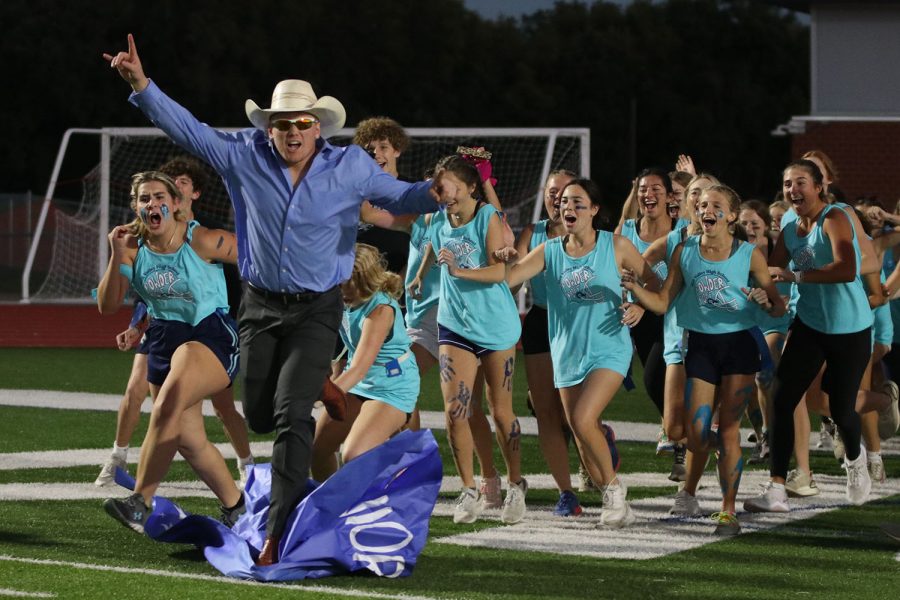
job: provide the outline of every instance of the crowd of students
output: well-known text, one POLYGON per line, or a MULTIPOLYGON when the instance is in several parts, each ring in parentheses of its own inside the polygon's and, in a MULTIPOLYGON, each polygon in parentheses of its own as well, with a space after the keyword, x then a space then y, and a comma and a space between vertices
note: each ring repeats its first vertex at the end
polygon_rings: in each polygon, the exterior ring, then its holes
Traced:
MULTIPOLYGON (((451 454, 462 485, 453 521, 471 524, 488 508, 499 508, 503 523, 525 519, 528 484, 521 471, 522 428, 512 405, 512 384, 520 341, 542 454, 560 494, 554 514, 573 518, 583 513, 569 470, 569 437, 591 485, 602 492, 601 524, 621 528, 634 522, 612 430, 603 420, 604 411, 629 375, 634 353, 644 366, 644 386, 661 415, 657 451, 673 453, 671 480, 682 482, 670 513, 698 517, 697 484, 712 453, 717 463, 723 504, 714 517, 718 536, 740 533, 736 500, 745 463, 738 427, 745 414, 755 429, 756 447, 749 461, 771 463, 771 480, 762 493, 743 502, 747 511, 788 511, 788 496, 818 494, 809 464, 810 410, 822 415, 847 470, 847 500, 865 503, 873 481, 885 480, 879 442, 898 429, 898 387, 891 381, 895 310, 886 305, 900 283, 894 248, 900 237, 888 223, 900 221, 875 205, 859 211, 835 199, 835 169, 820 151, 788 164, 781 176, 782 198, 772 204, 747 200, 681 155, 673 172, 652 167, 637 175, 615 232, 607 231, 598 184, 568 171, 552 171, 544 185, 545 219, 524 228, 516 240, 503 215, 486 153, 441 157, 423 184, 400 183, 396 165, 409 140, 398 123, 382 116, 362 122, 355 145, 341 150, 324 141, 344 110, 312 95, 297 103, 280 88, 307 89, 294 80, 280 83, 269 110, 247 101, 254 132, 226 137, 201 124, 145 78, 131 37, 128 51, 105 57, 133 87, 133 101, 180 144, 208 160, 225 179, 235 203, 237 235, 197 224, 190 206, 201 176, 178 168, 134 175, 135 222, 110 232, 111 259, 97 296, 102 313, 118 307, 130 285, 143 298, 149 314, 109 465, 121 467, 142 393, 131 388, 145 374, 155 401, 133 497, 107 500, 106 509, 121 522, 141 532, 154 492, 178 450, 219 497, 227 523, 243 511, 243 500, 219 453, 206 440, 198 402, 230 388, 240 347, 246 378, 244 406, 252 430, 277 432, 273 461, 273 509, 258 564, 277 562, 279 538, 301 474, 325 478, 346 463, 407 427, 417 428, 421 374, 437 365, 451 454), (279 238, 262 240, 273 219, 261 214, 254 193, 268 190, 269 181, 286 198, 279 238), (245 283, 239 337, 232 317, 221 263, 238 263, 245 283), (352 195, 345 205, 319 205, 327 214, 303 215, 313 177, 328 178, 318 190, 352 195), (485 394, 507 478, 505 498, 492 455, 491 429, 481 405, 485 394), (322 349, 331 347, 337 330, 347 359, 327 377, 322 349), (385 260, 377 244, 397 255, 396 238, 376 233, 386 229, 402 231, 409 243, 407 255, 385 260), (530 290, 532 306, 522 322, 513 293, 524 285, 530 290), (335 269, 311 268, 312 250, 326 260, 332 244, 337 251, 335 269), (324 400, 329 413, 312 422, 310 398, 324 400), (359 218, 377 228, 365 235, 374 245, 356 242, 359 218), (316 393, 300 399, 291 387, 306 381, 316 393), (292 225, 304 231, 303 243, 293 238, 292 225), (481 480, 476 482, 474 457, 479 457, 481 480), (273 178, 256 172, 271 163, 273 178)), ((244 427, 227 428, 243 467, 252 463, 244 427)), ((119 342, 127 349, 142 330, 137 321, 119 342)), ((96 483, 108 484, 111 467, 107 465, 96 483)))

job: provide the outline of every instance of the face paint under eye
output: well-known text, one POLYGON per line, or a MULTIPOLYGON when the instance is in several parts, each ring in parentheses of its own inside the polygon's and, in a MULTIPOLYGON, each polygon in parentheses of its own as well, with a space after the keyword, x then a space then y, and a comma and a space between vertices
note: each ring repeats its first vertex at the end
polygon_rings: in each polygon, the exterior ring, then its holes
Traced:
POLYGON ((149 216, 149 214, 146 208, 141 208, 139 212, 141 220, 145 222, 148 222, 149 216))
POLYGON ((160 208, 163 220, 164 220, 168 219, 170 215, 170 211, 167 205, 163 204, 160 208))
POLYGON ((590 207, 577 205, 573 208, 577 211, 582 211, 589 210, 589 208, 590 207))
POLYGON ((716 213, 717 217, 717 218, 721 219, 725 216, 724 212, 720 210, 716 213))

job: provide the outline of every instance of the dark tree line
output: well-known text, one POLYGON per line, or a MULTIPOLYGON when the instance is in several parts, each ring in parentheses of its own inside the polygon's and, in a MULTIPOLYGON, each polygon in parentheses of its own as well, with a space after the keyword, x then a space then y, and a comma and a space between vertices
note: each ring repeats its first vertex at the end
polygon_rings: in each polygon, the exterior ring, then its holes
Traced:
POLYGON ((6 139, 0 150, 0 191, 44 190, 63 131, 71 127, 146 126, 143 116, 126 102, 128 86, 100 60, 101 52, 125 49, 125 33, 134 32, 147 74, 203 120, 218 126, 244 126, 243 100, 250 97, 267 106, 274 82, 288 77, 311 80, 318 94, 336 95, 347 107, 349 126, 372 114, 388 114, 407 126, 591 127, 592 173, 615 204, 619 203, 636 168, 657 163, 670 168, 679 152, 692 154, 699 166, 720 176, 746 195, 769 195, 777 186, 779 170, 787 158, 788 145, 768 132, 791 116, 808 112, 808 28, 780 10, 752 0, 670 0, 660 3, 636 2, 625 8, 600 1, 590 6, 563 3, 520 20, 487 21, 465 8, 460 0, 320 1, 125 0, 115 3, 6 0, 0 5, 2 73, 6 90, 0 96, 0 118, 6 139))

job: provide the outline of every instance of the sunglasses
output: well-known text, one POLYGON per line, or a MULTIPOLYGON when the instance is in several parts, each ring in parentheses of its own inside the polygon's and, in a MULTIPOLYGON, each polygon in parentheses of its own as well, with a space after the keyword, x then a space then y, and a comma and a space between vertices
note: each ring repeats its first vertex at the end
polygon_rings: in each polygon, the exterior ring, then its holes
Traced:
POLYGON ((289 131, 293 125, 299 130, 302 131, 309 129, 319 123, 318 119, 307 117, 301 117, 301 118, 289 120, 287 119, 281 119, 275 120, 270 123, 271 127, 280 131, 285 132, 289 131))

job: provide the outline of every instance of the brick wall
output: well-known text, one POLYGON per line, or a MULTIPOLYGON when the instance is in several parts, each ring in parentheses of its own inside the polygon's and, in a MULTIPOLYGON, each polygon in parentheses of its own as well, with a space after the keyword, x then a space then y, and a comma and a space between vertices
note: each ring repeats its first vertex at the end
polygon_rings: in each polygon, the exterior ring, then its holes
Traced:
POLYGON ((125 306, 112 316, 100 316, 96 305, 0 305, 0 347, 26 347, 115 348, 115 335, 127 328, 131 314, 131 307, 125 306))
POLYGON ((845 193, 850 204, 859 196, 876 196, 890 211, 900 197, 900 122, 806 122, 806 133, 792 135, 792 157, 798 158, 807 151, 817 149, 824 151, 832 159, 839 174, 838 185, 845 193))

